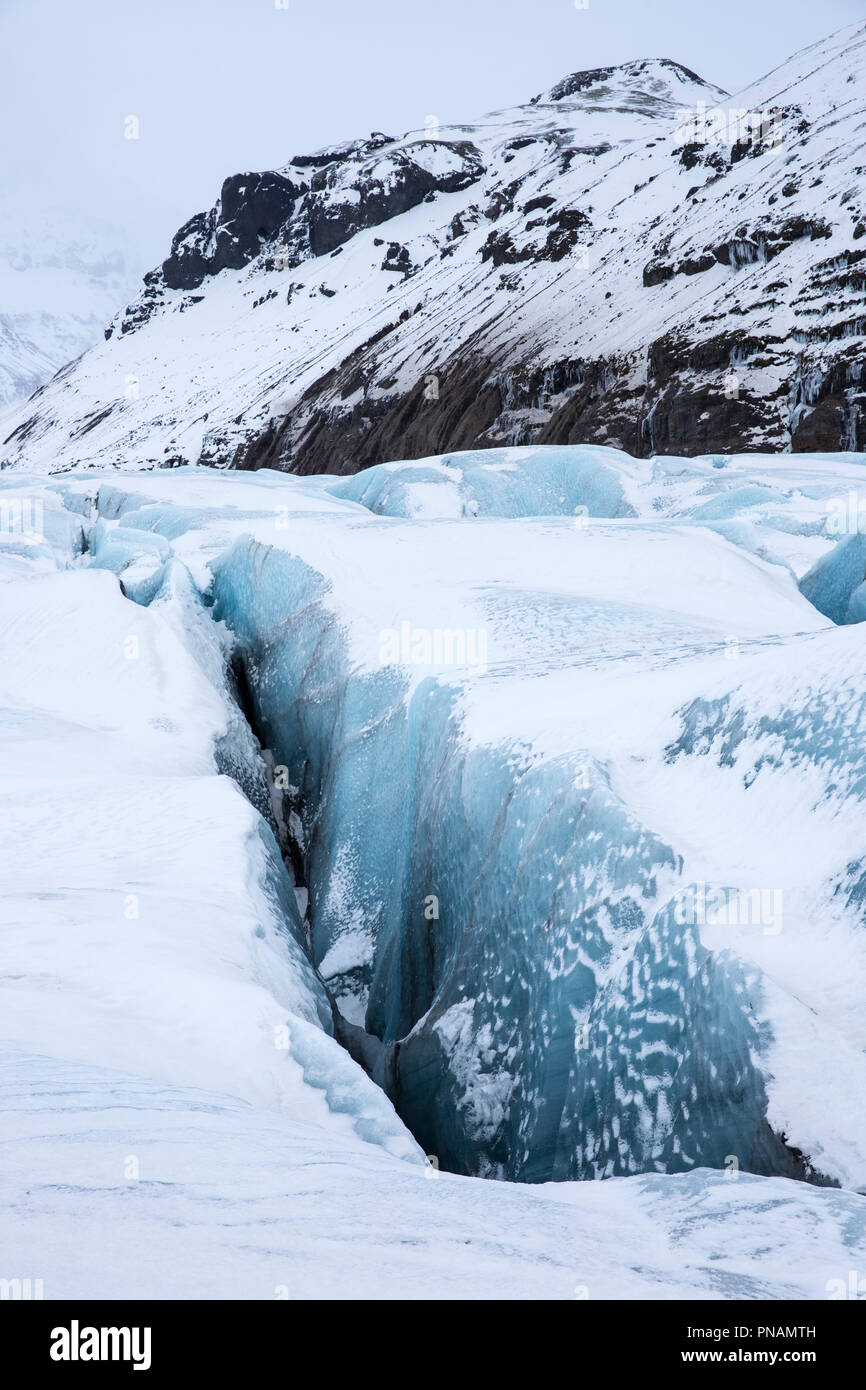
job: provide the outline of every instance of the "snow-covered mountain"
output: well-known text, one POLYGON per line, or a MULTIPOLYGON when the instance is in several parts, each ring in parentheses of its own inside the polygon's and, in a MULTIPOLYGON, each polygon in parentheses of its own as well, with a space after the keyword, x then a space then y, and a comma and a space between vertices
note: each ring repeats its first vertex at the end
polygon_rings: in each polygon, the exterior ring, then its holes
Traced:
POLYGON ((107 340, 7 418, 3 456, 40 467, 166 465, 187 462, 250 468, 265 464, 299 472, 349 472, 382 460, 477 445, 599 441, 638 454, 745 449, 860 449, 866 439, 865 319, 866 26, 860 23, 801 53, 752 87, 731 97, 670 60, 639 61, 572 75, 525 104, 459 127, 430 125, 397 141, 381 133, 294 158, 280 170, 228 177, 214 206, 179 229, 163 266, 147 274, 142 294, 112 322, 107 340))
POLYGON ((103 339, 105 322, 115 311, 118 302, 134 288, 138 266, 122 230, 81 215, 71 216, 68 209, 35 206, 33 199, 5 195, 0 208, 0 408, 29 396, 61 367, 103 339))

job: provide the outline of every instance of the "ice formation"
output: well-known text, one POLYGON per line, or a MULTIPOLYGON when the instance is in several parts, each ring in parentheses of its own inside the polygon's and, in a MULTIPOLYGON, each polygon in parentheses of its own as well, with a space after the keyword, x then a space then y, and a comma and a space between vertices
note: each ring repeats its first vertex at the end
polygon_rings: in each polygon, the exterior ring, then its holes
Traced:
MULTIPOLYGON (((45 1067, 63 1115, 73 1066, 93 1069, 94 1096, 136 1090, 158 1145, 168 1109, 227 1115, 227 1145, 267 1128, 299 1163, 299 1140, 388 1188, 407 1165, 418 1173, 405 1221, 430 1219, 429 1153, 449 1173, 527 1182, 539 1201, 580 1205, 596 1177, 633 1194, 689 1193, 715 1210, 727 1173, 855 1189, 820 1200, 857 1203, 866 1184, 866 1035, 863 641, 849 606, 862 577, 847 557, 860 543, 827 524, 864 477, 864 455, 635 460, 607 448, 499 450, 381 466, 351 480, 180 470, 50 477, 5 473, 0 623, 14 659, 3 672, 5 958, 2 1035, 13 1079, 45 1067)), ((29 1153, 26 1106, 14 1140, 29 1153)), ((746 1290, 739 1274, 715 1293, 746 1290)))

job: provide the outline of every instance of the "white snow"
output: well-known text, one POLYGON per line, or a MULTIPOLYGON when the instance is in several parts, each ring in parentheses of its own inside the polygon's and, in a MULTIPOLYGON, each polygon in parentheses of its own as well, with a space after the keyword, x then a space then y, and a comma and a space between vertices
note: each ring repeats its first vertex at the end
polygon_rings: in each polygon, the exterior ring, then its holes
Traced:
POLYGON ((42 1278, 44 1298, 413 1299, 551 1299, 578 1302, 612 1299, 826 1299, 835 1280, 845 1284, 864 1259, 863 1197, 785 1181, 697 1170, 692 1174, 529 1186, 490 1182, 412 1167, 361 1141, 212 1092, 178 1088, 106 1068, 74 1066, 39 1055, 12 1053, 0 1061, 0 1102, 4 1115, 4 1162, 0 1179, 0 1234, 4 1277, 42 1278))

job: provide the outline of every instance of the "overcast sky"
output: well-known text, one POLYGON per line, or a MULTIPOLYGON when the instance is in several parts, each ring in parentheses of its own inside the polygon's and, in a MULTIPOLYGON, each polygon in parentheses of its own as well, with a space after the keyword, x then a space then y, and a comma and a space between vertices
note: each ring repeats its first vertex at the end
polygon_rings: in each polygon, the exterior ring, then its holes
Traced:
POLYGON ((236 171, 277 167, 297 153, 376 129, 396 135, 423 124, 429 114, 446 123, 526 100, 571 71, 645 56, 674 58, 730 91, 745 86, 800 48, 866 15, 866 0, 690 0, 590 0, 583 10, 572 0, 198 0, 0 0, 0 34, 3 44, 0 120, 5 190, 21 208, 38 195, 74 209, 86 207, 127 227, 148 264, 163 258, 173 231, 192 213, 213 203, 223 177, 236 171), (129 115, 139 120, 138 140, 123 137, 129 115))

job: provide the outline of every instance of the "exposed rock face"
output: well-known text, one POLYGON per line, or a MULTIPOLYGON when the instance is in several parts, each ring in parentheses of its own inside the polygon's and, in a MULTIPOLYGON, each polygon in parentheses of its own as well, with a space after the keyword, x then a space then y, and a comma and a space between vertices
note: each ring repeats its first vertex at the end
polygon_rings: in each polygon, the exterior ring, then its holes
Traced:
POLYGON ((287 456, 292 459, 292 471, 304 475, 319 473, 350 474, 388 458, 421 456, 427 441, 433 438, 442 444, 442 451, 484 447, 487 430, 501 414, 503 393, 491 377, 489 362, 459 363, 435 387, 421 379, 406 395, 368 407, 360 400, 348 414, 336 416, 314 409, 320 383, 313 383, 306 400, 301 401, 303 429, 294 434, 290 418, 253 437, 232 458, 231 467, 247 469, 284 467, 287 456))
POLYGON ((468 187, 482 176, 484 168, 477 150, 469 141, 429 141, 413 141, 380 153, 378 142, 371 153, 368 145, 362 152, 362 158, 339 162, 325 168, 313 181, 313 190, 307 208, 310 250, 314 256, 330 253, 362 229, 375 227, 416 207, 431 194, 456 192, 468 187))
POLYGON ((866 27, 861 23, 797 56, 753 88, 732 98, 670 60, 647 60, 570 75, 545 94, 475 125, 430 129, 396 140, 381 133, 294 158, 283 170, 228 178, 214 208, 191 219, 173 240, 171 254, 108 331, 108 341, 55 381, 11 424, 2 454, 7 462, 50 466, 198 462, 224 467, 350 472, 381 460, 503 444, 604 442, 636 454, 866 449, 866 257, 861 130, 866 114, 866 27), (201 309, 219 276, 218 315, 201 309), (142 387, 132 399, 123 385, 131 376, 142 387))
POLYGON ((206 277, 227 269, 241 269, 259 254, 263 245, 278 236, 290 217, 301 189, 276 173, 249 173, 234 175, 224 181, 219 201, 210 212, 196 214, 175 234, 169 258, 162 265, 162 275, 165 285, 172 289, 191 289, 200 286, 206 277))
POLYGON ((381 149, 394 143, 376 134, 368 141, 296 160, 297 169, 312 169, 310 184, 275 173, 241 173, 225 180, 218 203, 209 212, 196 214, 174 236, 170 257, 161 266, 164 284, 171 289, 197 289, 206 277, 227 269, 240 270, 281 237, 315 257, 331 253, 362 228, 376 226, 415 207, 433 191, 454 192, 477 180, 484 171, 476 150, 467 142, 417 142, 380 155, 381 149), (423 165, 445 155, 445 168, 435 173, 423 165), (306 194, 297 222, 291 221, 297 201, 306 194))

